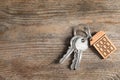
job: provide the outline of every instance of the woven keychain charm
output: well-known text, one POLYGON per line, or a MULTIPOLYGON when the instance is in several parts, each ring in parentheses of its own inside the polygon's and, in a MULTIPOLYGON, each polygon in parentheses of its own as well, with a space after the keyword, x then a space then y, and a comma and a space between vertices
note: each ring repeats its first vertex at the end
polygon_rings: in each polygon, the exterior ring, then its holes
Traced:
POLYGON ((116 48, 114 45, 109 39, 106 35, 104 31, 100 31, 94 35, 91 39, 90 41, 90 45, 94 47, 100 54, 104 59, 106 58, 117 49, 116 48))

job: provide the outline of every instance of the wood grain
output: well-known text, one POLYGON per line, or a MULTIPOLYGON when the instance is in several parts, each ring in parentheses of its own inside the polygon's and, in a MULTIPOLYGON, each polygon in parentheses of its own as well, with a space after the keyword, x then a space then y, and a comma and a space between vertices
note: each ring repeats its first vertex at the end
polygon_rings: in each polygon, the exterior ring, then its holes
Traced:
MULTIPOLYGON (((120 80, 120 43, 120 0, 0 0, 0 80, 120 80), (58 63, 59 60, 66 51, 69 45, 70 38, 72 37, 72 28, 77 26, 79 24, 84 24, 89 25, 92 33, 102 30, 104 30, 108 36, 113 42, 117 48, 117 51, 108 58, 103 60, 94 49, 90 48, 84 52, 81 64, 80 70, 74 71, 70 70, 69 68, 72 58, 72 56, 62 65, 58 63)), ((84 26, 79 26, 80 30, 84 26)))

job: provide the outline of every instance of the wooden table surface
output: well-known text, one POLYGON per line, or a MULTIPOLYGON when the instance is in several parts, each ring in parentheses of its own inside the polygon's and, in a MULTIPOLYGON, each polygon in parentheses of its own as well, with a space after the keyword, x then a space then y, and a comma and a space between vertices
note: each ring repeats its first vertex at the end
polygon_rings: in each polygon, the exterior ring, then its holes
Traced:
MULTIPOLYGON (((0 80, 120 80, 120 0, 0 0, 0 80), (110 57, 106 59, 102 59, 99 55, 95 50, 90 48, 84 52, 82 60, 80 69, 75 71, 69 69, 70 64, 72 59, 73 54, 63 65, 58 63, 59 59, 65 54, 67 49, 69 45, 69 42, 72 36, 72 28, 76 27, 79 24, 84 24, 90 26, 91 32, 93 33, 102 30, 104 30, 108 36, 110 38, 117 48, 117 51, 110 56, 110 57)), ((78 27, 82 30, 82 25, 78 27)))

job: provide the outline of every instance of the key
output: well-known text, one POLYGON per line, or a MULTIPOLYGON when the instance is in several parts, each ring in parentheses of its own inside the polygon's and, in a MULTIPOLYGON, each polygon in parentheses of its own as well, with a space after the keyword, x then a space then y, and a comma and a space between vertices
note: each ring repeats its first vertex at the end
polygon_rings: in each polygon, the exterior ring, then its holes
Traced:
POLYGON ((88 47, 88 40, 85 40, 84 42, 84 37, 81 37, 77 39, 75 43, 76 53, 75 55, 74 53, 74 58, 72 62, 71 68, 72 70, 75 69, 75 70, 79 68, 79 65, 82 58, 82 54, 84 50, 85 51, 88 47))
POLYGON ((68 49, 66 54, 60 59, 59 63, 62 63, 60 64, 64 63, 65 60, 72 54, 75 49, 75 40, 80 36, 75 36, 71 39, 70 44, 70 45, 69 49, 68 49))
POLYGON ((68 49, 66 54, 64 55, 63 56, 60 60, 59 63, 62 63, 60 64, 64 63, 65 60, 72 54, 75 49, 75 43, 76 39, 80 37, 81 36, 77 36, 76 31, 76 27, 74 30, 74 36, 70 41, 70 45, 69 49, 68 49))

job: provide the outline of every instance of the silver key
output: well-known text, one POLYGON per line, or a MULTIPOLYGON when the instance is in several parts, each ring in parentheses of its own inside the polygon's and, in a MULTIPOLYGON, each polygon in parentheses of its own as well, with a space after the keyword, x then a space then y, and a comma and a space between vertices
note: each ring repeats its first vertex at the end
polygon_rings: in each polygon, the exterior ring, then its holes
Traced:
POLYGON ((72 53, 75 49, 75 40, 80 36, 75 36, 71 39, 70 44, 70 45, 69 49, 68 49, 66 54, 61 58, 59 62, 62 64, 63 62, 64 64, 64 62, 72 53))
POLYGON ((75 43, 76 53, 74 54, 74 58, 72 62, 71 69, 73 70, 74 69, 78 69, 79 68, 79 64, 81 60, 82 56, 82 52, 86 50, 88 47, 88 40, 83 41, 84 39, 84 37, 81 37, 77 39, 75 43))

